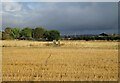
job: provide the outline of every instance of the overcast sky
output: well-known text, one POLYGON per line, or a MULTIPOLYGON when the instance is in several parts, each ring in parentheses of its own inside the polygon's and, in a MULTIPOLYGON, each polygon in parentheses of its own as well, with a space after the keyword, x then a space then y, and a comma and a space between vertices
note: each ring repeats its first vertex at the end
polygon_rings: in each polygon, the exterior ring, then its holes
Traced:
POLYGON ((25 27, 29 27, 33 28, 41 26, 47 29, 55 29, 60 31, 62 35, 63 34, 98 34, 103 32, 110 33, 117 33, 118 29, 118 3, 116 2, 2 2, 2 13, 1 11, 2 17, 2 26, 3 30, 5 27, 18 27, 22 28, 25 27))

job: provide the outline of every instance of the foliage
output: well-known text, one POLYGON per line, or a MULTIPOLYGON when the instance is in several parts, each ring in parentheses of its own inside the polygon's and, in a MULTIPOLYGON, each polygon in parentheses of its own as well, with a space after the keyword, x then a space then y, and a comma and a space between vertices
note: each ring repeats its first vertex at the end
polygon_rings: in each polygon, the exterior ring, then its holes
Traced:
POLYGON ((50 40, 50 41, 55 39, 58 40, 60 36, 60 35, 59 31, 55 30, 50 30, 50 31, 45 29, 41 27, 38 27, 34 29, 32 29, 28 27, 21 29, 17 28, 13 28, 7 27, 2 33, 2 38, 3 40, 14 39, 19 39, 24 40, 22 39, 27 40, 33 39, 31 40, 35 39, 33 40, 50 40))
POLYGON ((8 27, 5 29, 5 32, 2 32, 2 38, 3 40, 8 39, 8 40, 13 39, 12 34, 12 28, 8 27))
POLYGON ((37 40, 41 39, 45 36, 42 35, 45 33, 45 29, 41 27, 38 27, 34 29, 33 34, 33 38, 37 40))
POLYGON ((49 32, 50 31, 46 30, 45 31, 43 35, 46 40, 48 40, 49 32))
POLYGON ((50 30, 49 33, 48 40, 52 41, 53 40, 59 40, 60 36, 60 32, 56 30, 50 30))
POLYGON ((78 36, 80 35, 76 36, 72 35, 74 36, 68 36, 60 37, 60 32, 57 30, 47 30, 41 27, 37 27, 34 29, 32 29, 28 27, 22 29, 18 28, 14 28, 8 27, 2 32, 0 33, 2 33, 2 37, 0 37, 0 39, 2 38, 4 40, 18 39, 23 40, 23 39, 26 40, 44 40, 46 41, 59 40, 60 38, 64 40, 87 40, 85 41, 94 40, 108 40, 106 41, 120 40, 120 35, 115 35, 117 34, 111 35, 109 35, 105 33, 102 33, 98 35, 93 36, 89 35, 85 36, 84 35, 82 36, 78 36))
POLYGON ((23 38, 28 39, 32 38, 32 29, 27 27, 27 28, 22 29, 20 33, 20 37, 23 38))
POLYGON ((20 36, 20 29, 18 28, 12 28, 12 34, 11 34, 14 39, 18 39, 20 36))
POLYGON ((2 32, 0 30, 0 41, 2 38, 2 32))

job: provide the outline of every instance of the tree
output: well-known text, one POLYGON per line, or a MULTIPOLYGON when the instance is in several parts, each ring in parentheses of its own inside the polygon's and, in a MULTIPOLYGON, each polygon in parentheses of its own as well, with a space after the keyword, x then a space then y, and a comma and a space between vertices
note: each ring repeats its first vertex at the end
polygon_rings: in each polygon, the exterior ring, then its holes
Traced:
POLYGON ((28 27, 23 29, 22 29, 20 33, 20 37, 23 38, 28 39, 32 38, 32 29, 28 27))
POLYGON ((6 30, 3 32, 2 33, 2 39, 6 40, 7 39, 13 39, 12 34, 12 28, 8 27, 4 29, 6 30))
POLYGON ((12 28, 8 27, 6 29, 5 27, 5 32, 6 34, 10 34, 10 36, 12 32, 12 28))
POLYGON ((11 34, 14 39, 16 39, 20 37, 20 29, 18 28, 12 28, 12 34, 11 34))
POLYGON ((35 27, 33 34, 33 38, 37 40, 45 38, 44 37, 45 29, 41 27, 37 27, 36 29, 35 27))
POLYGON ((48 40, 52 41, 53 40, 59 40, 60 36, 60 32, 56 30, 50 30, 49 33, 48 40))
POLYGON ((49 35, 49 31, 47 30, 46 29, 43 35, 46 40, 48 40, 49 35))
POLYGON ((2 38, 2 31, 0 31, 0 41, 2 38))
POLYGON ((27 39, 27 40, 35 38, 33 39, 38 40, 50 40, 48 41, 57 40, 60 38, 60 32, 56 30, 50 30, 50 31, 45 29, 41 27, 38 27, 34 29, 32 29, 28 27, 21 29, 17 28, 13 28, 7 27, 2 33, 2 39, 27 39))

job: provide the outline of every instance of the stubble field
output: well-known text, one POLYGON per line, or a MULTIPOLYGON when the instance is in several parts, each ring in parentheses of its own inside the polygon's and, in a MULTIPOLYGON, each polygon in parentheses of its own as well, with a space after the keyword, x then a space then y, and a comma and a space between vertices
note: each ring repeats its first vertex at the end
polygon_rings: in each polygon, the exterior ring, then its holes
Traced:
POLYGON ((5 81, 64 81, 94 81, 111 81, 109 80, 116 81, 118 78, 118 42, 104 41, 61 41, 62 46, 58 47, 54 47, 50 44, 53 42, 45 42, 25 41, 21 41, 15 40, 17 41, 3 41, 2 44, 2 80, 5 81))

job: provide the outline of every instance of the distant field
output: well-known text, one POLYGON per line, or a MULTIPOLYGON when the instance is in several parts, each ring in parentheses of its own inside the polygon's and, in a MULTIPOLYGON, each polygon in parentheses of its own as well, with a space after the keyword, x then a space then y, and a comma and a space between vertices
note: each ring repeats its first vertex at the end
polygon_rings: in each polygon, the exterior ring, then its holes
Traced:
MULTIPOLYGON (((93 48, 104 48, 102 49, 106 48, 117 49, 118 47, 118 42, 114 41, 108 41, 110 42, 106 41, 74 41, 70 40, 72 41, 61 41, 61 47, 75 47, 86 48, 84 47, 88 48, 86 47, 93 48)), ((16 40, 10 40, 12 41, 8 40, 3 40, 1 46, 4 47, 52 47, 52 42, 46 42, 34 41, 30 41, 16 40)))
POLYGON ((12 80, 21 81, 50 81, 56 81, 54 80, 60 81, 64 81, 62 80, 69 81, 91 81, 95 80, 97 81, 104 80, 108 81, 109 80, 117 80, 118 74, 118 42, 106 41, 61 41, 61 46, 59 47, 54 47, 52 46, 52 42, 47 42, 27 41, 21 41, 15 40, 17 41, 8 40, 10 41, 3 41, 2 44, 2 50, 3 54, 2 59, 2 76, 3 81, 8 81, 12 80))

